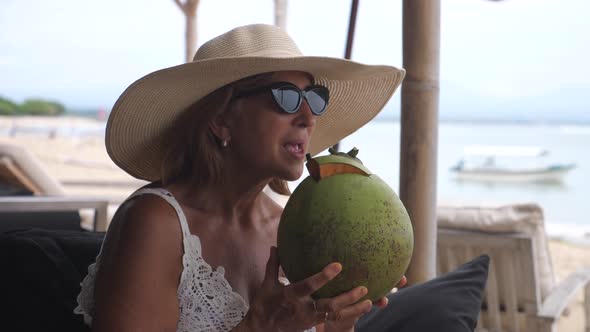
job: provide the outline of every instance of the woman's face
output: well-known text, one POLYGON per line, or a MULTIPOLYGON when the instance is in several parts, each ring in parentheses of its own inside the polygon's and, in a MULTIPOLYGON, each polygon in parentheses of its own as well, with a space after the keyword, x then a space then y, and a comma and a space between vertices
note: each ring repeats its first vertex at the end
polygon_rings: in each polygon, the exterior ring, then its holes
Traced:
MULTIPOLYGON (((245 167, 241 168, 246 172, 255 172, 255 175, 262 177, 274 177, 290 181, 298 179, 302 175, 305 157, 316 123, 316 117, 311 111, 307 102, 303 100, 299 109, 296 113, 290 114, 283 112, 274 101, 269 89, 258 93, 235 99, 229 112, 227 121, 230 135, 229 149, 236 162, 245 167)), ((312 84, 309 74, 291 71, 289 72, 276 72, 269 76, 267 82, 260 83, 260 87, 277 82, 289 82, 303 90, 312 84)))

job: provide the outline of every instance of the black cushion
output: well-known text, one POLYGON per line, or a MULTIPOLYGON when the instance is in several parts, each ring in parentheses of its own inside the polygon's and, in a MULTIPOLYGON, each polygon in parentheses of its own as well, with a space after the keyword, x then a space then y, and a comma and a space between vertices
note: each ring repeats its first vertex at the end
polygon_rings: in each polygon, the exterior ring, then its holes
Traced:
POLYGON ((64 230, 79 231, 83 230, 81 226, 81 219, 79 213, 76 211, 27 211, 25 212, 0 212, 0 233, 16 230, 20 230, 34 228, 40 228, 52 230, 64 230))
MULTIPOLYGON (((93 263, 103 241, 104 233, 76 231, 30 229, 0 234, 0 265, 2 269, 0 276, 0 306, 2 310, 1 331, 90 331, 84 323, 81 316, 72 313, 77 304, 76 298, 80 290, 80 284, 87 271, 87 266, 93 263)), ((361 319, 357 325, 357 331, 365 332, 390 331, 402 332, 427 331, 453 332, 472 331, 475 327, 480 308, 488 271, 489 257, 484 255, 475 259, 452 272, 422 284, 405 288, 389 296, 390 304, 384 309, 375 309, 361 319)))
MULTIPOLYGON (((19 212, 0 212, 0 233, 13 230, 35 228, 70 230, 82 230, 81 225, 81 219, 78 211, 23 211, 19 212)), ((33 196, 33 192, 23 188, 4 183, 0 183, 0 196, 6 197, 15 196, 33 196)))
POLYGON ((475 329, 483 298, 488 272, 490 258, 486 255, 482 255, 463 265, 454 271, 421 284, 404 288, 388 296, 389 302, 388 306, 383 309, 375 308, 359 320, 356 331, 365 332, 389 331, 394 332, 409 332, 426 331, 449 332, 471 332, 475 329))
POLYGON ((1 330, 8 331, 90 331, 83 321, 82 316, 73 314, 73 310, 77 305, 76 298, 80 290, 80 284, 87 272, 87 267, 96 259, 105 233, 98 233, 79 231, 30 229, 0 233, 0 265, 2 269, 0 276, 0 298, 3 318, 0 323, 1 330))

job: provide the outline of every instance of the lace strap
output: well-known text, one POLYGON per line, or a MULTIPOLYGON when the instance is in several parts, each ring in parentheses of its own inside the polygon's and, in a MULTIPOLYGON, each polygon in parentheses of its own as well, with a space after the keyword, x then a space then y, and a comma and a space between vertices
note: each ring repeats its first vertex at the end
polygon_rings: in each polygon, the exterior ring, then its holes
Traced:
POLYGON ((175 209, 179 220, 183 235, 183 243, 186 248, 186 242, 190 237, 190 232, 187 220, 185 215, 179 203, 170 192, 162 188, 140 188, 131 195, 129 197, 127 200, 129 200, 135 197, 140 196, 144 194, 151 194, 156 195, 162 198, 175 209))

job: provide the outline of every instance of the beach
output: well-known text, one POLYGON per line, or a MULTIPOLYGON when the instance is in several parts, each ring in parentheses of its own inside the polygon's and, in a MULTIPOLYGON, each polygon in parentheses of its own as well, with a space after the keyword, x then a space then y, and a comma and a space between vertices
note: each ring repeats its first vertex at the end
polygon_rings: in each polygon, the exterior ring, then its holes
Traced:
MULTIPOLYGON (((565 242, 554 238, 549 241, 549 248, 556 278, 557 284, 578 268, 583 266, 590 267, 590 247, 569 242, 565 242)), ((572 305, 569 306, 569 314, 558 321, 557 328, 557 332, 586 332, 584 325, 585 320, 583 302, 584 304, 583 290, 579 290, 576 295, 572 305)))
MULTIPOLYGON (((108 198, 111 203, 111 214, 126 196, 145 183, 130 176, 123 172, 109 159, 104 144, 104 138, 100 133, 104 132, 105 122, 90 118, 68 117, 0 117, 0 144, 14 144, 24 147, 40 160, 47 172, 62 184, 67 195, 99 196, 108 198)), ((547 225, 550 240, 549 246, 556 278, 558 283, 580 266, 590 266, 590 245, 579 241, 568 241, 568 238, 556 233, 552 235, 550 231, 554 226, 547 225)), ((570 314, 558 321, 558 332, 584 332, 583 299, 581 290, 570 308, 570 314)), ((575 201, 583 199, 577 196, 571 198, 575 201)), ((364 151, 361 146, 360 157, 363 158, 364 151)), ((439 197, 439 201, 445 201, 448 197, 439 197)), ((379 169, 378 172, 385 174, 386 170, 379 169)), ((578 195, 575 191, 567 195, 578 195)), ((353 143, 346 142, 345 146, 353 143)), ((359 143, 363 139, 358 137, 359 143)))
POLYGON ((130 176, 118 168, 109 158, 105 148, 103 135, 105 123, 91 118, 71 117, 22 117, 16 118, 0 117, 0 131, 4 131, 0 138, 0 143, 14 144, 24 147, 41 161, 47 172, 57 179, 63 186, 68 195, 105 196, 113 203, 119 203, 127 196, 145 183, 130 176))

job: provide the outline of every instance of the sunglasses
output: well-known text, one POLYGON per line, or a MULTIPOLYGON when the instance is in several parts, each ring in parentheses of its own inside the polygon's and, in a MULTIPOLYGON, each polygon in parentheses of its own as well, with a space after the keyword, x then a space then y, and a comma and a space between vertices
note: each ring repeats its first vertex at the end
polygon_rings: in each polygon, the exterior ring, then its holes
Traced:
POLYGON ((250 96, 268 91, 272 94, 273 99, 282 111, 291 114, 298 112, 304 98, 307 102, 309 107, 314 115, 319 116, 326 112, 329 99, 329 90, 327 87, 319 85, 312 85, 303 90, 299 89, 296 85, 288 82, 276 82, 269 85, 243 92, 234 95, 234 99, 250 96))

